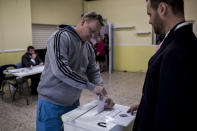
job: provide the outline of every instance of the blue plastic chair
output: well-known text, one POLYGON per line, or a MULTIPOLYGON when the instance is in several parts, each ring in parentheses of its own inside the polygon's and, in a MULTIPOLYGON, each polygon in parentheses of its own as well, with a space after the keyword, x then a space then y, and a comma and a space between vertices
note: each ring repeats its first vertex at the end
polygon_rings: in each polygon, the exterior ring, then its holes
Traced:
POLYGON ((17 77, 14 76, 6 75, 3 73, 5 69, 6 70, 10 68, 14 68, 15 69, 18 67, 16 65, 12 64, 7 64, 9 65, 4 65, 0 67, 0 87, 1 91, 0 89, 0 95, 2 95, 2 99, 3 99, 4 91, 4 87, 7 81, 8 82, 9 80, 10 83, 15 84, 16 84, 15 78, 17 77))
POLYGON ((22 63, 20 62, 16 64, 17 69, 18 68, 22 68, 22 63))

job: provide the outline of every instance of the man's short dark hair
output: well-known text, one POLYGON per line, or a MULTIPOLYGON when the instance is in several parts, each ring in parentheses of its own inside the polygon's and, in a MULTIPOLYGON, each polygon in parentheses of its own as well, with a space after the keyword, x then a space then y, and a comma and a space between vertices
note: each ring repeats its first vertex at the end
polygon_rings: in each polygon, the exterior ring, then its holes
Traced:
MULTIPOLYGON (((157 9, 159 4, 162 2, 164 2, 168 4, 170 7, 171 5, 172 10, 174 14, 179 14, 184 15, 184 1, 182 0, 150 0, 151 6, 153 9, 157 9)), ((149 0, 145 0, 147 1, 149 0)))
POLYGON ((95 12, 89 12, 85 14, 81 17, 84 18, 86 18, 90 20, 98 20, 102 27, 103 26, 105 25, 103 19, 103 17, 99 14, 98 14, 95 12))
POLYGON ((30 49, 36 49, 32 46, 28 46, 27 49, 28 52, 30 49))

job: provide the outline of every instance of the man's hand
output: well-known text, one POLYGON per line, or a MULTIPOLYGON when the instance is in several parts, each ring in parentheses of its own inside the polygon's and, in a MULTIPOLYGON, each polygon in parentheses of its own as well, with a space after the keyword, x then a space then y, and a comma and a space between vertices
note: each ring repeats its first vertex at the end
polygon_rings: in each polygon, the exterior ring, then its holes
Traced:
POLYGON ((36 53, 32 54, 32 59, 35 59, 36 58, 36 54, 34 54, 36 53))
POLYGON ((137 112, 137 110, 139 106, 139 104, 138 104, 134 106, 131 106, 129 110, 126 112, 129 113, 130 112, 132 116, 136 110, 137 112))
POLYGON ((104 108, 105 110, 109 110, 112 109, 115 104, 111 98, 107 98, 105 102, 106 103, 104 108))
POLYGON ((41 66, 45 64, 42 62, 38 64, 40 65, 38 66, 41 66))
POLYGON ((103 97, 107 95, 107 92, 104 87, 99 86, 95 86, 95 89, 94 87, 93 93, 94 93, 99 96, 102 101, 103 97))

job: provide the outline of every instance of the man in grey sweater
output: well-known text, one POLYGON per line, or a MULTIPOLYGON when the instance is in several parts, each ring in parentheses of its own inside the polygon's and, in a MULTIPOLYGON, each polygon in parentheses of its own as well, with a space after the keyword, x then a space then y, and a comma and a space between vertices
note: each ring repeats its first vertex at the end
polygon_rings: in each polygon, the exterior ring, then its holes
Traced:
POLYGON ((61 115, 67 112, 76 108, 79 104, 79 100, 82 89, 87 89, 96 94, 102 97, 106 95, 107 93, 103 86, 103 83, 100 75, 99 68, 96 64, 94 51, 91 46, 91 45, 87 43, 93 35, 100 32, 101 27, 104 25, 102 16, 94 12, 91 12, 84 15, 81 19, 79 24, 75 28, 71 26, 65 25, 61 25, 58 31, 55 32, 49 39, 47 43, 47 50, 45 58, 45 67, 42 73, 41 79, 38 88, 38 101, 37 114, 36 127, 37 131, 58 131, 62 130, 62 126, 61 115))

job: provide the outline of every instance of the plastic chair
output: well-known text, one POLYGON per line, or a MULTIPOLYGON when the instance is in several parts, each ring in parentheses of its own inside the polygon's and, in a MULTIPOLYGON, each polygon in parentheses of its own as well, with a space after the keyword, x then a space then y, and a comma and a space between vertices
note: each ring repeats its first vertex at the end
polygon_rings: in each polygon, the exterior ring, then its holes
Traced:
MULTIPOLYGON (((4 65, 0 67, 0 87, 1 91, 0 89, 0 95, 2 95, 2 100, 5 92, 4 91, 4 86, 7 84, 5 83, 9 84, 12 84, 13 86, 17 86, 16 81, 16 77, 11 75, 8 75, 4 74, 4 71, 8 69, 12 69, 10 68, 16 69, 17 68, 16 65, 12 64, 7 64, 9 65, 4 65)), ((9 90, 11 91, 10 87, 9 90)))
MULTIPOLYGON (((10 96, 11 94, 11 102, 12 102, 15 100, 15 96, 17 92, 20 96, 23 92, 24 94, 25 89, 24 86, 25 88, 24 84, 28 85, 27 86, 27 93, 29 92, 29 88, 28 83, 26 78, 19 78, 8 73, 9 74, 5 74, 3 73, 7 71, 6 70, 13 68, 11 69, 17 69, 17 66, 12 64, 8 64, 10 65, 4 65, 0 67, 0 85, 2 98, 3 100, 3 95, 5 94, 4 90, 4 86, 7 84, 9 88, 10 96)), ((28 95, 26 95, 27 106, 29 104, 28 95)))
POLYGON ((20 62, 16 64, 17 69, 18 68, 22 68, 22 63, 20 62))

